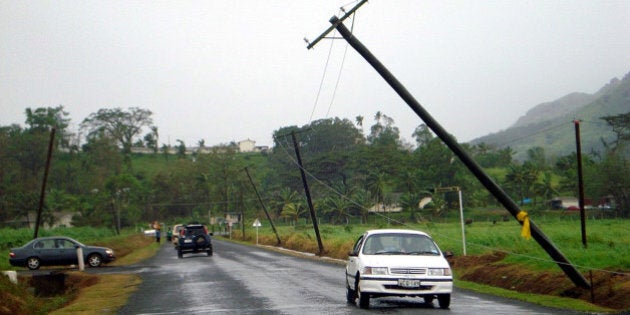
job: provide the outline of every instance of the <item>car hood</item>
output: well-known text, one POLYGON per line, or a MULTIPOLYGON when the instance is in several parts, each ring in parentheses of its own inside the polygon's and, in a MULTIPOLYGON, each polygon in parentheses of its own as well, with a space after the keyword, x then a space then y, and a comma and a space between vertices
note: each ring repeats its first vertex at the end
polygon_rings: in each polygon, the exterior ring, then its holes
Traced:
POLYGON ((111 248, 104 247, 98 246, 91 246, 87 245, 83 248, 85 249, 96 250, 103 250, 101 251, 111 250, 111 248))
POLYGON ((384 266, 392 268, 411 267, 443 268, 450 268, 450 267, 446 259, 440 255, 365 255, 361 258, 364 263, 364 266, 368 266, 377 267, 384 266))

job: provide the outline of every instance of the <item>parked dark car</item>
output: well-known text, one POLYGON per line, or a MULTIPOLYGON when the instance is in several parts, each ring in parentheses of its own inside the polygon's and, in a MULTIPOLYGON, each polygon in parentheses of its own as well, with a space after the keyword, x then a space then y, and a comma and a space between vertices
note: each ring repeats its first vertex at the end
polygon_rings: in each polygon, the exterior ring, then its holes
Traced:
POLYGON ((9 256, 9 261, 12 266, 27 267, 32 270, 36 270, 43 266, 53 266, 78 264, 77 251, 78 246, 82 248, 84 262, 91 267, 98 267, 102 264, 115 260, 115 256, 113 250, 109 248, 85 245, 78 241, 68 237, 62 236, 55 236, 53 237, 43 237, 37 238, 20 247, 11 249, 9 256))
POLYGON ((193 253, 206 252, 208 257, 213 255, 213 250, 210 236, 213 234, 208 232, 207 227, 201 224, 189 224, 184 226, 184 227, 180 232, 176 247, 178 258, 183 258, 183 253, 193 253))

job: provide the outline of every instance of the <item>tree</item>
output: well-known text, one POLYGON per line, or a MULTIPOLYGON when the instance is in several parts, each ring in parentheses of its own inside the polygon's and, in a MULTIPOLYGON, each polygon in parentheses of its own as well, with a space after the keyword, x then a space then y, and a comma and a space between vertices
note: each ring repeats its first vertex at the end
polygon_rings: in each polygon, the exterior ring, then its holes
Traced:
POLYGON ((544 202, 551 200, 555 196, 559 194, 557 187, 558 185, 553 182, 551 172, 546 171, 543 174, 542 182, 535 182, 533 189, 536 194, 542 197, 544 202))
POLYGON ((159 149, 158 144, 158 136, 159 138, 158 131, 158 127, 154 126, 151 127, 151 132, 146 134, 144 137, 144 143, 145 141, 147 147, 152 149, 155 155, 156 154, 157 154, 159 149))
POLYGON ((590 174, 590 178, 597 184, 596 187, 599 196, 604 197, 608 196, 612 197, 617 216, 625 218, 630 218, 630 164, 626 158, 618 151, 607 151, 601 163, 599 163, 595 169, 593 174, 590 174))
POLYGON ((398 148, 401 144, 400 139, 400 133, 398 127, 394 127, 394 120, 390 117, 378 111, 375 115, 374 119, 375 123, 370 130, 370 135, 368 135, 367 139, 370 144, 386 148, 394 149, 398 148))
POLYGON ((527 150, 528 162, 535 168, 539 171, 543 171, 546 170, 547 166, 545 153, 544 148, 537 146, 538 147, 534 147, 527 150))
POLYGON ((617 137, 614 143, 614 146, 617 147, 621 146, 622 143, 630 141, 630 112, 622 114, 602 117, 600 118, 605 120, 612 128, 617 137))
POLYGON ((330 216, 333 224, 345 222, 347 225, 349 216, 348 211, 351 207, 351 203, 347 197, 334 193, 324 199, 323 205, 324 207, 324 212, 330 216))
POLYGON ((352 198, 353 202, 353 206, 351 208, 354 212, 358 212, 362 218, 361 223, 363 224, 367 223, 368 216, 370 207, 374 206, 374 199, 372 195, 369 190, 363 189, 359 189, 353 194, 352 198))
POLYGON ((413 221, 417 221, 416 212, 419 208, 419 203, 422 198, 422 194, 418 193, 413 193, 409 192, 403 194, 400 198, 399 202, 401 207, 402 207, 403 211, 409 211, 409 218, 413 221))
POLYGON ((67 132, 67 128, 71 119, 67 118, 68 112, 63 111, 63 107, 61 105, 53 108, 49 107, 45 108, 40 107, 33 110, 30 108, 25 109, 27 129, 32 132, 49 134, 51 128, 55 128, 56 130, 55 142, 64 148, 69 147, 69 141, 67 132))
POLYGON ((181 159, 181 158, 185 158, 186 154, 186 146, 184 142, 184 141, 178 139, 175 141, 179 144, 176 146, 177 150, 177 157, 181 159))
POLYGON ((228 145, 229 146, 214 147, 209 154, 203 154, 205 165, 214 183, 212 195, 216 202, 220 204, 220 208, 223 213, 228 213, 231 202, 231 196, 246 183, 245 174, 243 171, 243 166, 240 160, 236 158, 236 150, 234 146, 228 145))
POLYGON ((289 204, 298 202, 299 198, 297 192, 287 187, 285 187, 277 191, 273 196, 272 207, 276 209, 275 214, 280 217, 286 206, 289 204))
POLYGON ((118 234, 123 225, 128 226, 133 222, 137 222, 139 218, 138 206, 133 202, 139 198, 140 185, 139 181, 133 176, 129 174, 119 174, 108 179, 105 185, 106 190, 112 202, 114 212, 113 214, 116 219, 116 221, 114 225, 118 234))
POLYGON ((141 134, 143 128, 146 127, 152 128, 153 121, 151 117, 152 113, 150 110, 133 107, 126 111, 119 108, 109 109, 100 109, 98 112, 90 114, 81 124, 81 128, 88 131, 88 137, 96 135, 99 136, 107 136, 117 140, 124 154, 130 153, 134 138, 141 134))
POLYGON ((285 205, 282 209, 281 216, 289 219, 296 224, 297 224, 300 216, 305 212, 305 209, 302 202, 293 202, 285 205))
POLYGON ((418 147, 424 147, 428 145, 435 137, 431 130, 430 130, 426 124, 421 124, 415 129, 412 135, 416 141, 417 148, 418 147))
POLYGON ((532 164, 528 163, 524 163, 523 165, 515 165, 511 166, 506 176, 506 181, 511 188, 518 197, 519 202, 522 205, 526 197, 530 197, 531 190, 534 184, 538 177, 539 172, 532 164))

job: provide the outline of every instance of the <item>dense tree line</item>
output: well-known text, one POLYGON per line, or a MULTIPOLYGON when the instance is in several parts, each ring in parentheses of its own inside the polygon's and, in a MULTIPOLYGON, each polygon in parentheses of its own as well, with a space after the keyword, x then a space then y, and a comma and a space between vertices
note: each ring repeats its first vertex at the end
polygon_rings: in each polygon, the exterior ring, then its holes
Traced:
MULTIPOLYGON (((372 123, 364 133, 364 118, 359 116, 353 121, 337 118, 317 120, 303 126, 286 126, 273 132, 274 144, 270 153, 239 153, 235 144, 227 144, 196 152, 186 152, 186 145, 180 140, 175 148, 159 145, 158 128, 153 125, 150 111, 138 108, 122 109, 102 109, 84 119, 80 125, 86 136, 80 148, 75 136, 67 131, 70 120, 67 113, 61 107, 26 109, 25 125, 0 126, 0 222, 6 225, 26 218, 26 213, 37 210, 45 163, 46 151, 52 127, 56 130, 53 158, 44 208, 44 219, 53 224, 53 212, 64 211, 75 213, 73 224, 119 228, 156 220, 186 219, 207 221, 208 216, 221 217, 227 213, 249 216, 260 216, 260 206, 244 169, 247 167, 272 216, 289 223, 309 217, 295 152, 294 138, 298 145, 318 216, 327 222, 342 224, 352 219, 366 221, 371 208, 399 206, 414 220, 438 216, 458 205, 455 194, 435 193, 434 188, 458 186, 465 194, 465 208, 497 206, 496 202, 446 146, 424 125, 418 126, 412 135, 415 141, 413 145, 403 141, 393 119, 379 112, 374 115, 372 123), (132 146, 148 147, 153 154, 132 154, 132 146), (417 206, 427 196, 434 201, 422 210, 417 206)), ((577 196, 576 154, 552 158, 546 156, 542 147, 528 149, 526 162, 512 160, 514 153, 510 148, 496 148, 483 144, 463 146, 517 202, 534 201, 528 207, 546 209, 551 198, 564 195, 577 196)), ((629 183, 630 167, 626 158, 628 135, 627 114, 603 118, 619 136, 605 152, 586 154, 584 158, 586 196, 596 202, 610 196, 619 217, 630 217, 629 183)), ((199 140, 200 149, 205 147, 204 140, 199 140)))

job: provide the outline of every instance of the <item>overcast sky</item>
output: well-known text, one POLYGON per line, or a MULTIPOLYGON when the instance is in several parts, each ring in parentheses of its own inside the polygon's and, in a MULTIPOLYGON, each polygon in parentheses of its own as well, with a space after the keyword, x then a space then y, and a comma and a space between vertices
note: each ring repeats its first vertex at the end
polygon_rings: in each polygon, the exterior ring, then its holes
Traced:
MULTIPOLYGON (((342 66, 346 44, 345 40, 325 40, 309 51, 303 38, 313 39, 330 26, 329 19, 350 0, 222 1, 34 1, 0 0, 0 125, 24 124, 26 108, 63 106, 70 114, 75 130, 84 118, 102 108, 141 108, 151 110, 160 134, 160 144, 182 140, 191 147, 203 139, 208 146, 251 138, 259 145, 272 145, 272 131, 291 125, 303 126, 316 119, 338 117, 351 119, 363 115, 366 134, 377 110, 392 117, 406 140, 412 142, 411 134, 421 121, 361 56, 349 46, 342 66), (322 77, 322 89, 316 102, 322 77), (337 91, 332 95, 339 76, 337 91)), ((610 80, 630 72, 630 1, 552 1, 470 1, 372 0, 358 10, 354 24, 354 34, 407 88, 434 118, 460 141, 467 141, 508 127, 535 105, 556 99, 572 92, 593 93, 610 80)))

